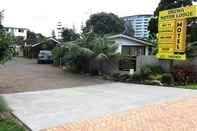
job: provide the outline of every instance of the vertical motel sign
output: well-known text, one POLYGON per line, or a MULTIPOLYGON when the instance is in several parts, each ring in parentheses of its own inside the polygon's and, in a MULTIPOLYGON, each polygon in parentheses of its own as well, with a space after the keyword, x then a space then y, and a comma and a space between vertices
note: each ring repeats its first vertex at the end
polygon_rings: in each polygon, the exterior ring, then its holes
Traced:
POLYGON ((169 10, 161 11, 159 14, 159 20, 158 31, 159 29, 158 38, 158 47, 159 51, 156 58, 161 59, 181 60, 186 60, 186 36, 187 24, 187 20, 188 18, 197 17, 197 6, 188 6, 186 7, 173 9, 169 10))

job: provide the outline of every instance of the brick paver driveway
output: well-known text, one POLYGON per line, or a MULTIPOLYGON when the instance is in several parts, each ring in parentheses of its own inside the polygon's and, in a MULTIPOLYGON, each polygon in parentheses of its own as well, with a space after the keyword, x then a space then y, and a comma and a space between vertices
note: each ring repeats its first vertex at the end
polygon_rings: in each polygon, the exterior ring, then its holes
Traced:
POLYGON ((130 109, 129 111, 121 113, 117 113, 109 116, 93 120, 89 120, 78 122, 70 123, 54 128, 46 129, 42 131, 197 131, 197 97, 187 97, 189 98, 179 99, 177 101, 165 103, 163 104, 146 106, 142 108, 130 109))
POLYGON ((5 66, 0 67, 0 94, 31 91, 52 89, 67 88, 79 86, 84 86, 108 83, 107 81, 100 80, 92 78, 87 76, 83 76, 66 72, 64 72, 60 69, 51 65, 41 64, 37 64, 36 60, 27 59, 23 58, 12 58, 14 59, 10 61, 5 64, 5 66))

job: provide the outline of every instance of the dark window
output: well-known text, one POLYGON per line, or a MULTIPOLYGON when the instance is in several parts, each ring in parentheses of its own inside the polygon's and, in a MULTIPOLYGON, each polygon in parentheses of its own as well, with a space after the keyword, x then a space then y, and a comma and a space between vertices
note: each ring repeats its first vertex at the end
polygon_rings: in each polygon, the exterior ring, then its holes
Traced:
POLYGON ((130 50, 128 46, 122 46, 122 53, 123 55, 127 56, 131 53, 129 53, 130 51, 128 50, 130 50))
POLYGON ((17 31, 23 33, 25 31, 22 29, 20 29, 17 31))
POLYGON ((122 54, 125 56, 134 56, 145 55, 145 48, 144 47, 140 47, 128 46, 122 46, 122 54))

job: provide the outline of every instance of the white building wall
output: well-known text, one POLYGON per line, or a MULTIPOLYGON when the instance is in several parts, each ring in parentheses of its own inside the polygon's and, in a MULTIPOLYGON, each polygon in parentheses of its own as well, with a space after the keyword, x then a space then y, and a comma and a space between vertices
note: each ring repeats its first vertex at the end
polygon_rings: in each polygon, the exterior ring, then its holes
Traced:
POLYGON ((9 28, 8 26, 7 31, 7 32, 14 36, 20 36, 24 37, 24 40, 28 39, 27 38, 27 33, 28 29, 18 28, 9 28))
MULTIPOLYGON (((115 38, 117 39, 113 39, 117 45, 118 47, 117 51, 118 53, 122 53, 122 46, 142 46, 142 45, 134 41, 129 40, 120 38, 115 38)), ((146 48, 145 54, 148 54, 148 50, 146 48)))

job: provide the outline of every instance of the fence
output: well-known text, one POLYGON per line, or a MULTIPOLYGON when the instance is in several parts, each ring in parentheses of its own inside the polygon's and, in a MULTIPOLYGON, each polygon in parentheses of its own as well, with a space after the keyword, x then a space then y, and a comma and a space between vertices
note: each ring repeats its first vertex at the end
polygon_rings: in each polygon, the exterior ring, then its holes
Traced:
MULTIPOLYGON (((136 60, 136 71, 139 72, 140 72, 141 68, 146 65, 161 65, 159 66, 163 67, 164 70, 168 72, 170 71, 170 63, 169 65, 170 61, 168 60, 159 60, 154 56, 138 56, 136 60)), ((197 56, 196 58, 185 60, 187 61, 178 61, 174 60, 173 64, 174 66, 177 65, 193 65, 195 69, 196 74, 197 72, 197 56)))

